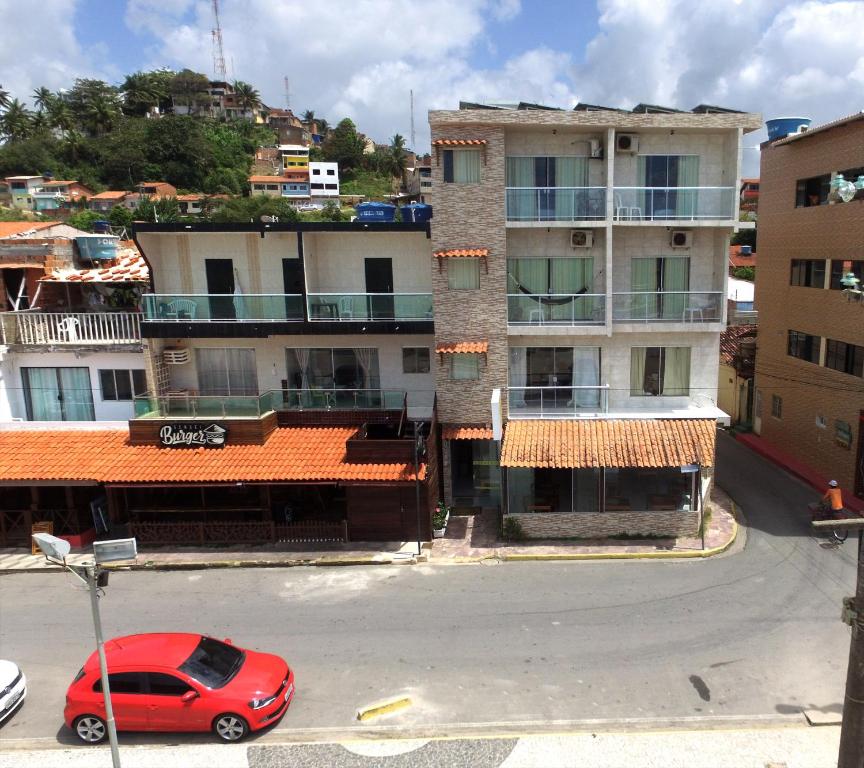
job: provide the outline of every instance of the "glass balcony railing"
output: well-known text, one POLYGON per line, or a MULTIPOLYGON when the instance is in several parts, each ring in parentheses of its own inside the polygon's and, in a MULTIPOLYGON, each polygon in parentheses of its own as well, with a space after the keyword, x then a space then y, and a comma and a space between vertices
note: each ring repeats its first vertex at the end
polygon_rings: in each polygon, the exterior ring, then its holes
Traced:
POLYGON ((602 220, 606 218, 606 187, 511 187, 506 189, 506 220, 516 222, 573 221, 602 220))
POLYGON ((614 293, 612 297, 612 310, 613 322, 675 322, 694 323, 721 322, 723 294, 719 292, 630 292, 626 293, 614 293))
POLYGON ((567 418, 585 414, 608 413, 608 385, 587 386, 517 386, 508 388, 508 411, 510 418, 567 418))
POLYGON ((605 324, 605 314, 606 298, 605 294, 519 294, 508 294, 508 324, 513 325, 547 325, 566 326, 599 325, 605 324))
POLYGON ((307 295, 309 321, 342 321, 433 320, 432 293, 311 293, 307 295))
POLYGON ((738 199, 735 187, 616 187, 613 194, 613 213, 615 221, 655 221, 738 220, 738 199))
POLYGON ((145 294, 143 298, 144 321, 191 322, 232 321, 300 321, 304 319, 302 299, 301 294, 182 294, 175 295, 161 294, 145 294))
POLYGON ((270 410, 281 411, 326 410, 401 410, 405 403, 406 393, 402 390, 325 388, 311 388, 307 389, 293 389, 271 390, 264 395, 270 410))

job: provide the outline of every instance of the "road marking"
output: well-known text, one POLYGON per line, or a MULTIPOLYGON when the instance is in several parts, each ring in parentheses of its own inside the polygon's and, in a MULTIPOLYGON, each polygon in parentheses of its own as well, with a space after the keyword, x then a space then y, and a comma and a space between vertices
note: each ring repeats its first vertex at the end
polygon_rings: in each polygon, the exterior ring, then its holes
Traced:
POLYGON ((358 710, 356 716, 358 721, 364 721, 397 711, 412 706, 412 700, 408 697, 401 697, 394 699, 365 707, 358 710))

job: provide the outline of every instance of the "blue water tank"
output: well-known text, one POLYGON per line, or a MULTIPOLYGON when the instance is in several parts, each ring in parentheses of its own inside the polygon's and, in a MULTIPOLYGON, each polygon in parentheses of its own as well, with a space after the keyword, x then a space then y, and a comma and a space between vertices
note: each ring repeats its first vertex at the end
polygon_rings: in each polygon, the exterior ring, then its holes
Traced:
POLYGON ((396 206, 392 204, 379 202, 363 202, 355 206, 357 216, 357 220, 367 222, 393 222, 395 217, 396 206))
POLYGON ((109 221, 99 220, 93 222, 93 229, 94 233, 103 234, 111 234, 111 224, 109 221))
POLYGON ((773 141, 781 139, 790 134, 796 133, 802 128, 806 130, 810 125, 812 119, 803 117, 784 117, 767 120, 766 125, 768 133, 768 140, 773 141))
POLYGON ((426 223, 432 219, 432 206, 424 203, 412 203, 400 207, 400 211, 403 222, 426 223))

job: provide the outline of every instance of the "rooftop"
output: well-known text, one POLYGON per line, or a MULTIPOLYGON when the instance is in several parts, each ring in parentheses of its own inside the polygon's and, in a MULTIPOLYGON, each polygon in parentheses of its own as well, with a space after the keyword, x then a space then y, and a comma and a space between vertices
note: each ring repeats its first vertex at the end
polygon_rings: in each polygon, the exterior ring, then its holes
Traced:
POLYGON ((771 146, 778 146, 801 140, 822 132, 846 125, 858 121, 864 120, 864 109, 858 112, 818 126, 808 128, 807 130, 800 133, 792 134, 771 143, 771 146))
POLYGON ((740 340, 744 338, 753 337, 757 336, 757 326, 754 324, 743 324, 745 325, 730 326, 721 334, 720 341, 720 354, 721 362, 728 365, 733 365, 740 346, 740 340))
POLYGON ((46 229, 61 223, 56 221, 23 221, 19 222, 0 222, 0 238, 4 238, 13 236, 32 231, 38 231, 46 229))

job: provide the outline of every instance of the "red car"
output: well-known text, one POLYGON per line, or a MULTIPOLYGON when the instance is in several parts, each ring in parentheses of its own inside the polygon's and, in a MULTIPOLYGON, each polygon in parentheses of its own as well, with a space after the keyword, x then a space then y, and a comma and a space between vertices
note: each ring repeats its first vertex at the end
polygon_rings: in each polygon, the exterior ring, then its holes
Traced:
MULTIPOLYGON (((237 648, 229 640, 221 641, 197 634, 177 633, 153 633, 114 638, 105 643, 112 706, 117 730, 140 731, 214 731, 223 741, 232 742, 274 723, 286 712, 294 693, 294 675, 286 662, 278 656, 237 648)), ((67 690, 64 721, 82 741, 92 744, 105 740, 107 728, 98 657, 94 651, 67 690)))

